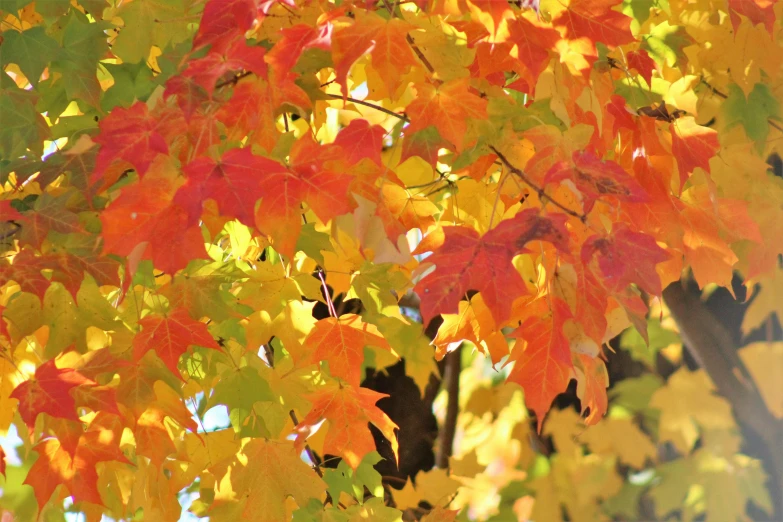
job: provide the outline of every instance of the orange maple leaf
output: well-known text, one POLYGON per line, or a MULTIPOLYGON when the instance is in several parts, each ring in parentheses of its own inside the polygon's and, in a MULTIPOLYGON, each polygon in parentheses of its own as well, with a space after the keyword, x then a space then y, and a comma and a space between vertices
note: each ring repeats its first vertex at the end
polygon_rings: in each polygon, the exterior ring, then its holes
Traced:
POLYGON ((310 411, 295 428, 297 432, 296 442, 298 447, 302 448, 310 432, 310 428, 325 418, 328 430, 324 444, 324 453, 341 456, 353 469, 357 468, 364 456, 377 448, 372 435, 366 424, 371 423, 378 428, 390 443, 394 456, 398 459, 398 443, 394 431, 399 427, 379 409, 375 405, 378 400, 388 396, 365 388, 342 384, 332 384, 306 397, 313 405, 310 411))

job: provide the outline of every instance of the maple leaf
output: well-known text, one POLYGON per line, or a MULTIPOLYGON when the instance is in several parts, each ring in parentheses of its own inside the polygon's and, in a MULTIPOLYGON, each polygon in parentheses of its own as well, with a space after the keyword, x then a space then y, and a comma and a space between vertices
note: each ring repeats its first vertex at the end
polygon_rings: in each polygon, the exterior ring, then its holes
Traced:
POLYGON ((255 225, 255 207, 257 202, 264 195, 258 173, 279 170, 281 165, 269 159, 253 155, 249 148, 228 150, 218 161, 205 157, 197 158, 182 169, 188 177, 186 184, 179 188, 173 200, 187 210, 191 221, 199 220, 203 200, 214 199, 224 215, 236 218, 245 225, 251 226, 255 225))
POLYGON ((709 161, 719 150, 718 136, 715 130, 696 124, 692 117, 685 117, 677 120, 670 125, 672 144, 672 153, 676 159, 680 177, 680 190, 688 179, 688 175, 698 166, 710 173, 709 161))
MULTIPOLYGON (((80 387, 88 388, 97 386, 97 384, 71 368, 57 368, 54 359, 50 359, 37 368, 33 379, 25 381, 17 386, 9 396, 19 401, 18 411, 25 424, 32 430, 37 417, 41 413, 46 413, 53 417, 78 421, 79 416, 76 410, 76 402, 73 392, 80 387)), ((116 403, 109 400, 110 408, 116 412, 116 403)))
POLYGON ((573 165, 566 162, 559 162, 551 167, 544 180, 545 184, 567 180, 572 181, 583 196, 583 204, 585 213, 590 213, 596 200, 604 196, 611 196, 621 200, 637 203, 649 201, 649 197, 643 187, 618 164, 612 161, 602 161, 591 152, 575 151, 573 155, 573 165))
POLYGON ((330 50, 333 25, 328 23, 317 28, 307 24, 299 24, 280 30, 280 38, 266 55, 265 59, 270 65, 277 78, 284 78, 295 65, 303 52, 309 49, 320 49, 326 51, 330 50))
POLYGON ((148 176, 139 183, 123 189, 122 193, 100 216, 103 227, 104 253, 111 253, 123 256, 129 256, 142 244, 141 257, 151 258, 156 266, 162 270, 173 273, 182 268, 193 258, 206 258, 204 240, 199 229, 183 207, 170 203, 178 185, 168 179, 148 176))
POLYGON ((483 119, 487 117, 487 101, 469 91, 469 79, 459 79, 437 86, 430 84, 417 84, 415 88, 417 93, 415 100, 408 105, 408 113, 414 116, 406 130, 406 134, 417 132, 433 125, 438 131, 441 137, 448 141, 458 149, 462 147, 468 124, 468 119, 483 119))
POLYGON ((222 486, 217 490, 215 502, 209 512, 210 518, 214 520, 234 520, 251 518, 260 522, 276 522, 287 518, 286 499, 291 496, 300 506, 304 506, 310 498, 320 498, 326 490, 326 485, 313 469, 303 462, 293 442, 253 439, 244 444, 237 457, 219 464, 219 468, 231 470, 226 482, 231 497, 225 499, 222 486))
POLYGON ((347 77, 350 68, 360 57, 369 51, 373 69, 377 72, 386 86, 389 97, 394 98, 402 76, 413 66, 417 66, 418 62, 407 40, 407 34, 416 27, 404 21, 394 18, 387 21, 372 11, 357 11, 355 22, 349 26, 335 31, 332 37, 332 52, 337 80, 343 89, 344 98, 348 94, 347 77))
POLYGON ((259 76, 265 76, 267 67, 264 59, 266 50, 262 47, 248 45, 243 37, 239 37, 223 53, 211 52, 204 57, 190 62, 187 69, 182 73, 182 77, 192 77, 197 85, 201 86, 212 97, 217 80, 230 71, 249 71, 259 76))
POLYGON ((348 192, 352 179, 351 175, 328 168, 327 160, 337 161, 337 148, 322 147, 315 143, 310 136, 306 135, 295 143, 290 155, 290 164, 289 168, 272 161, 266 161, 259 177, 263 197, 259 208, 256 213, 256 226, 264 233, 270 236, 276 250, 289 257, 293 255, 302 225, 302 204, 306 203, 319 219, 325 222, 341 214, 349 212, 352 207, 348 192))
POLYGON ((657 70, 657 65, 653 59, 649 55, 646 50, 641 49, 637 51, 632 51, 627 54, 627 60, 629 68, 637 70, 645 80, 649 88, 652 86, 652 74, 653 70, 657 70))
POLYGON ((258 12, 257 0, 209 0, 205 5, 198 31, 194 39, 193 48, 197 49, 209 45, 210 52, 217 53, 221 52, 238 38, 243 37, 244 33, 251 27, 258 12))
POLYGON ((118 108, 100 122, 100 133, 94 140, 101 148, 96 159, 92 179, 97 180, 115 160, 120 160, 133 165, 140 177, 144 175, 157 154, 168 154, 169 150, 167 142, 159 132, 157 121, 149 112, 145 103, 137 103, 126 109, 118 108))
POLYGON ((518 59, 527 67, 531 75, 531 81, 535 84, 551 58, 551 51, 559 40, 560 36, 558 32, 552 28, 537 24, 524 17, 519 17, 509 22, 508 26, 510 35, 509 40, 516 44, 518 59))
POLYGON ((571 0, 567 9, 560 14, 553 22, 556 26, 566 27, 566 36, 572 39, 585 38, 589 41, 595 53, 595 43, 599 42, 608 46, 613 47, 632 42, 635 40, 630 30, 631 18, 611 8, 621 3, 616 0, 571 0))
POLYGON ((380 125, 370 125, 365 119, 354 119, 346 128, 342 129, 335 139, 334 144, 340 147, 346 152, 349 163, 354 164, 365 158, 369 159, 380 166, 381 164, 381 151, 383 147, 383 139, 387 132, 380 125))
POLYGON ((538 430, 540 433, 544 418, 554 398, 565 390, 574 374, 570 345, 563 332, 563 323, 572 316, 565 302, 556 298, 552 298, 551 311, 545 300, 538 300, 530 306, 536 310, 531 311, 529 317, 510 335, 525 340, 524 349, 519 353, 520 342, 512 353, 511 358, 515 362, 507 380, 519 384, 525 390, 525 404, 536 412, 538 430))
POLYGON ((328 431, 324 442, 324 452, 342 457, 352 469, 356 470, 365 455, 375 450, 375 443, 371 433, 367 430, 367 423, 372 423, 389 441, 393 453, 398 459, 398 444, 395 431, 398 427, 374 404, 379 400, 388 396, 368 389, 340 383, 326 386, 317 392, 306 397, 314 406, 295 428, 297 432, 296 443, 298 448, 302 447, 309 434, 309 428, 325 419, 328 431))
POLYGON ((174 375, 180 376, 177 366, 180 356, 187 351, 189 346, 196 345, 219 350, 219 346, 207 329, 205 324, 192 319, 186 310, 182 308, 177 309, 167 312, 165 316, 157 315, 149 315, 140 320, 141 332, 136 335, 133 342, 133 350, 134 359, 138 361, 149 351, 155 351, 160 358, 174 375))
POLYGON ((746 17, 755 25, 762 23, 772 36, 774 29, 774 25, 776 17, 774 11, 775 2, 770 0, 728 0, 729 14, 735 34, 741 21, 740 14, 746 17))
POLYGON ((568 233, 565 227, 566 215, 557 214, 540 217, 534 208, 518 213, 514 218, 502 221, 498 226, 481 236, 473 229, 465 227, 444 227, 445 238, 442 246, 434 251, 427 261, 435 265, 435 271, 421 280, 414 289, 421 299, 421 312, 426 323, 436 315, 442 313, 457 313, 459 301, 471 290, 480 291, 497 324, 501 324, 508 319, 514 299, 527 293, 524 281, 511 265, 512 257, 526 251, 526 245, 532 241, 548 241, 564 252, 568 251, 568 233))
POLYGON ((662 291, 660 279, 655 270, 657 264, 667 260, 670 256, 665 250, 658 246, 654 239, 647 235, 631 231, 627 226, 621 224, 616 227, 609 236, 594 235, 587 239, 583 246, 581 255, 583 263, 589 263, 597 251, 598 263, 601 273, 603 282, 611 292, 621 293, 632 283, 637 285, 648 293, 660 296, 662 291))
POLYGON ((593 357, 583 354, 577 354, 578 364, 575 368, 577 383, 577 394, 582 404, 582 414, 589 408, 589 412, 585 419, 585 423, 589 425, 598 423, 606 413, 608 408, 608 400, 606 390, 609 384, 609 377, 604 362, 598 357, 593 357))
POLYGON ((65 485, 75 502, 87 501, 94 504, 103 505, 98 488, 99 476, 96 465, 101 462, 114 461, 131 464, 119 448, 121 429, 102 426, 100 422, 93 421, 87 431, 80 436, 74 453, 66 450, 59 440, 52 438, 45 439, 33 448, 39 457, 30 469, 24 483, 32 486, 40 509, 45 505, 59 485, 65 485))
POLYGON ((331 376, 343 379, 349 384, 358 386, 361 379, 361 363, 364 358, 363 350, 365 346, 372 346, 391 351, 389 344, 380 334, 374 326, 363 322, 359 316, 352 314, 347 314, 337 318, 331 317, 318 321, 304 341, 304 347, 309 353, 308 364, 316 364, 320 361, 328 361, 331 376))

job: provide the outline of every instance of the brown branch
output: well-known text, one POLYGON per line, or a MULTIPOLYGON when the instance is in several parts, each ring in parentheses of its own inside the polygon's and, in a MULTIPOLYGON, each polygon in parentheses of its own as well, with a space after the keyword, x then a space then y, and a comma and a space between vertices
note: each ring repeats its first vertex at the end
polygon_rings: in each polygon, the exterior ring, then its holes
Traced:
POLYGON ((679 328, 683 342, 698 364, 706 371, 721 395, 731 403, 737 420, 755 432, 765 444, 769 457, 766 463, 772 479, 775 502, 775 520, 783 520, 783 423, 774 417, 767 407, 750 373, 739 356, 733 343, 731 334, 712 314, 701 300, 698 290, 684 286, 684 282, 675 282, 663 291, 663 297, 679 328))
POLYGON ((254 73, 250 71, 244 71, 234 76, 233 78, 220 82, 216 84, 215 89, 219 89, 228 85, 235 84, 240 80, 254 73))
POLYGON ((368 107, 398 118, 404 121, 409 122, 409 118, 403 114, 400 114, 385 108, 381 106, 370 103, 363 100, 360 100, 349 97, 344 98, 340 95, 326 93, 326 95, 334 99, 344 100, 350 102, 368 107))
POLYGON ((546 193, 544 189, 530 180, 524 172, 511 164, 506 157, 493 146, 488 147, 496 154, 506 168, 518 177, 538 194, 539 199, 545 199, 547 200, 564 212, 578 219, 584 223, 587 216, 574 211, 566 207, 562 204, 546 193))
POLYGON ((432 75, 435 73, 434 68, 432 65, 415 43, 413 39, 410 35, 406 35, 406 40, 409 44, 416 55, 432 75))
POLYGON ((461 370, 461 358, 462 346, 460 345, 457 349, 446 355, 444 375, 443 379, 445 383, 448 399, 446 415, 439 439, 437 456, 436 457, 436 466, 443 469, 449 468, 449 459, 453 452, 453 443, 456 432, 456 425, 459 412, 459 381, 461 370))

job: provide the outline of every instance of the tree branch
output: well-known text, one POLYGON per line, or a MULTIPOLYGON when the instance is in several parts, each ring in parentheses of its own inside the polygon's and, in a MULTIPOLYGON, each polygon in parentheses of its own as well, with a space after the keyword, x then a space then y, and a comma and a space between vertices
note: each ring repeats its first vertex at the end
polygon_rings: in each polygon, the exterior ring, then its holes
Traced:
POLYGON ((361 100, 356 99, 349 97, 343 98, 343 95, 332 94, 326 93, 326 95, 334 99, 344 100, 350 102, 368 107, 398 118, 404 121, 409 122, 409 118, 403 114, 397 113, 389 109, 384 108, 384 107, 361 100))
POLYGON ((456 425, 459 412, 459 381, 461 370, 461 358, 462 346, 460 345, 457 349, 446 355, 446 364, 443 378, 445 383, 448 399, 446 415, 442 429, 440 433, 436 458, 436 466, 443 469, 448 469, 449 465, 449 459, 453 452, 453 443, 456 432, 456 425))
POLYGON ((700 366, 705 369, 721 395, 730 402, 738 421, 756 433, 764 443, 768 452, 767 468, 772 478, 775 507, 774 520, 783 520, 783 423, 774 417, 767 407, 752 377, 736 351, 730 332, 714 317, 701 300, 697 290, 684 286, 683 282, 675 282, 663 291, 663 297, 679 328, 683 342, 700 366))
POLYGON ((488 147, 496 154, 506 168, 518 177, 526 184, 532 188, 537 192, 539 199, 545 199, 547 200, 567 214, 577 218, 584 223, 586 220, 586 215, 578 213, 566 207, 546 193, 544 189, 530 180, 524 172, 511 164, 506 157, 493 146, 488 147))

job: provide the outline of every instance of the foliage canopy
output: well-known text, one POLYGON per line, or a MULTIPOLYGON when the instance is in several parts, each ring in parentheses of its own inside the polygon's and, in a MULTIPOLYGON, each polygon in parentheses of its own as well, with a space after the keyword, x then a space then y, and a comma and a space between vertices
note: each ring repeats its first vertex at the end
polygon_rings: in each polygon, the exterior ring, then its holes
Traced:
MULTIPOLYGON (((23 443, 0 463, 1 509, 20 520, 63 520, 65 511, 83 512, 89 520, 179 521, 185 493, 193 514, 219 520, 562 520, 681 516, 747 520, 749 509, 771 516, 774 508, 760 461, 741 452, 742 437, 728 400, 718 396, 707 372, 680 368, 658 376, 659 363, 681 366, 677 313, 660 299, 669 284, 692 277, 701 289, 732 288, 734 274, 762 289, 743 320, 746 334, 780 311, 783 183, 765 163, 781 149, 782 3, 765 0, 131 0, 0 0, 0 240, 0 432, 15 428, 23 443), (442 357, 459 396, 444 392, 435 402, 443 441, 458 434, 449 468, 417 469, 416 479, 383 476, 372 466, 406 458, 405 438, 366 378, 403 365, 419 400, 438 390, 442 357), (620 348, 645 370, 610 387, 606 362, 620 348), (579 409, 549 409, 573 382, 579 409), (206 423, 217 411, 226 413, 224 426, 206 423), (458 400, 460 415, 445 415, 446 403, 458 400), (640 515, 640 497, 653 502, 640 515)), ((783 417, 770 369, 782 363, 783 345, 762 343, 744 349, 741 356, 774 418, 783 417)))

